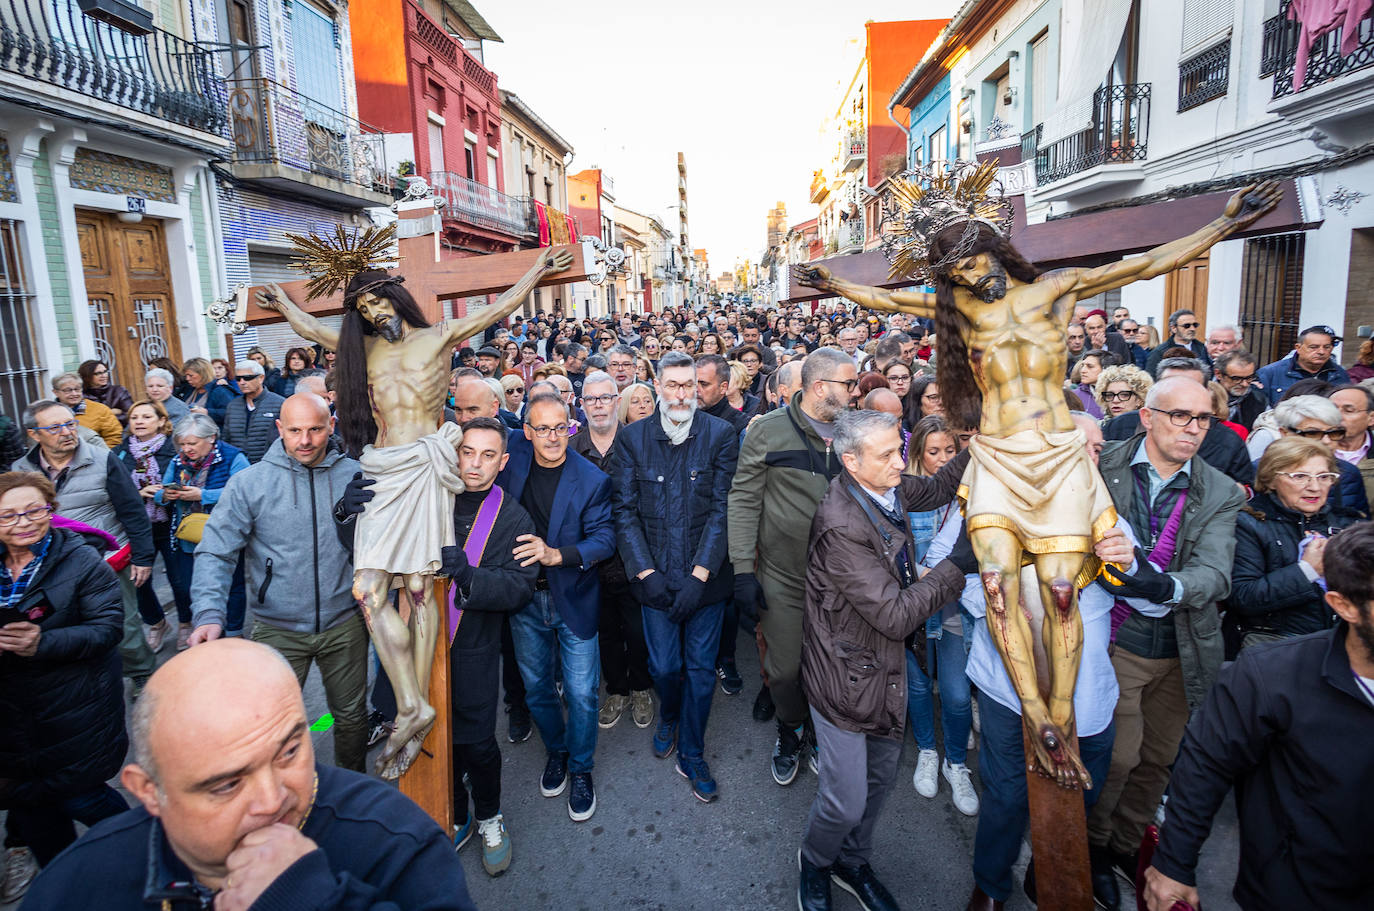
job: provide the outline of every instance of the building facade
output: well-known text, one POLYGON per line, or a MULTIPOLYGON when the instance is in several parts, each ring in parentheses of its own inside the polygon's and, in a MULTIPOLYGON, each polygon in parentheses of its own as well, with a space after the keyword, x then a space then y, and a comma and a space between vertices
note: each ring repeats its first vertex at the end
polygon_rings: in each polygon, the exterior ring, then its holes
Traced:
POLYGON ((144 368, 154 358, 217 354, 224 346, 218 330, 203 319, 204 304, 224 292, 219 253, 213 240, 217 233, 216 182, 209 163, 229 156, 231 141, 221 58, 196 42, 202 13, 171 3, 127 10, 126 18, 113 22, 85 17, 75 0, 0 0, 0 27, 7 39, 0 61, 0 367, 0 410, 15 417, 29 401, 48 395, 50 377, 93 357, 109 362, 115 381, 141 395, 144 368), (50 65, 59 53, 69 65, 50 65))
MULTIPOLYGON (((577 237, 576 225, 567 214, 567 166, 574 154, 574 148, 516 94, 500 89, 502 149, 506 172, 504 185, 527 196, 533 209, 537 232, 533 238, 526 237, 519 246, 527 248, 573 243, 577 237)), ((565 301, 571 301, 573 292, 572 283, 533 290, 523 307, 527 317, 541 310, 562 309, 565 301)))

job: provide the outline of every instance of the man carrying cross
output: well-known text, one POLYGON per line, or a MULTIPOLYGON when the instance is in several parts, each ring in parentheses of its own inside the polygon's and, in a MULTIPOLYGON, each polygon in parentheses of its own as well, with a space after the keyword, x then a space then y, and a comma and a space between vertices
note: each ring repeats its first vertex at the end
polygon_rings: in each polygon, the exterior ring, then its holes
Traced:
POLYGON ((573 259, 568 251, 546 254, 491 306, 476 315, 429 325, 399 276, 375 268, 354 274, 345 289, 343 323, 336 331, 303 310, 278 284, 257 295, 262 307, 280 312, 298 335, 336 352, 338 429, 350 451, 361 451, 360 466, 375 483, 375 496, 356 523, 353 595, 360 603, 381 662, 395 689, 398 708, 395 728, 376 764, 379 775, 398 779, 419 754, 422 742, 438 716, 426 699, 438 624, 433 577, 441 570, 441 549, 454 544, 453 497, 465 488, 457 469, 456 448, 462 436, 456 425, 441 423, 447 385, 449 355, 454 346, 518 309, 540 278, 568 269, 573 259), (396 612, 386 604, 391 589, 406 589, 396 612))

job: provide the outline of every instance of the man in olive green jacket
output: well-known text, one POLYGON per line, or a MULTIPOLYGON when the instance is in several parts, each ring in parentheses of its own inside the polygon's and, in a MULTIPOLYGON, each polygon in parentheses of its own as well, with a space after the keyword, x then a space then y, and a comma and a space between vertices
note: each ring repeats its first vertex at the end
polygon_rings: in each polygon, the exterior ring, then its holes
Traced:
POLYGON ((1132 578, 1104 572, 1103 583, 1116 595, 1125 620, 1114 620, 1113 662, 1121 692, 1114 716, 1116 733, 1110 770, 1089 820, 1094 889, 1112 889, 1110 866, 1119 865, 1134 879, 1136 849, 1158 806, 1190 712, 1200 704, 1220 669, 1224 653, 1217 603, 1229 594, 1235 543, 1234 524, 1245 497, 1239 485, 1195 455, 1213 417, 1208 390, 1191 377, 1163 379, 1152 388, 1140 413, 1144 432, 1106 447, 1098 464, 1119 515, 1129 523, 1143 547, 1137 549, 1137 571, 1132 578))

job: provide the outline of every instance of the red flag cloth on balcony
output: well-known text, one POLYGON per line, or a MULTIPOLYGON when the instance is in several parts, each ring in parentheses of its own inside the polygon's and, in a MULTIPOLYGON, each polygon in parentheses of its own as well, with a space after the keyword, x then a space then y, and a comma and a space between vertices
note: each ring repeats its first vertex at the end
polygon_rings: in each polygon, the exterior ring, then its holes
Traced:
POLYGON ((537 217, 539 245, 541 248, 550 246, 551 242, 550 222, 547 208, 545 204, 537 201, 534 202, 537 217))
POLYGON ((555 211, 551 218, 551 235, 553 245, 564 245, 572 243, 574 239, 568 234, 566 217, 563 213, 555 211))
POLYGON ((1301 90, 1304 83, 1311 45, 1317 39, 1337 28, 1343 28, 1340 50, 1341 56, 1347 56, 1355 51, 1359 43, 1359 23, 1374 10, 1374 0, 1292 0, 1287 13, 1288 18, 1299 23, 1300 31, 1295 58, 1292 88, 1295 92, 1301 90))
POLYGON ((578 239, 578 226, 573 216, 567 214, 566 218, 569 235, 569 243, 575 243, 578 239))

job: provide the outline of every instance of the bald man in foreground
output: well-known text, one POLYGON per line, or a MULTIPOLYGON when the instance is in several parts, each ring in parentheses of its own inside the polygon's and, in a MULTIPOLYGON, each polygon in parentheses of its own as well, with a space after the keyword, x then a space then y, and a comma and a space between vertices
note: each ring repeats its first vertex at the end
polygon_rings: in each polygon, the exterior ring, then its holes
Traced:
POLYGON ((270 647, 240 639, 220 639, 192 648, 169 661, 152 676, 131 717, 134 761, 123 769, 121 782, 143 805, 97 825, 44 869, 28 894, 24 909, 125 911, 266 908, 354 911, 473 911, 461 868, 447 835, 409 799, 376 779, 316 763, 301 694, 291 667, 270 647))

